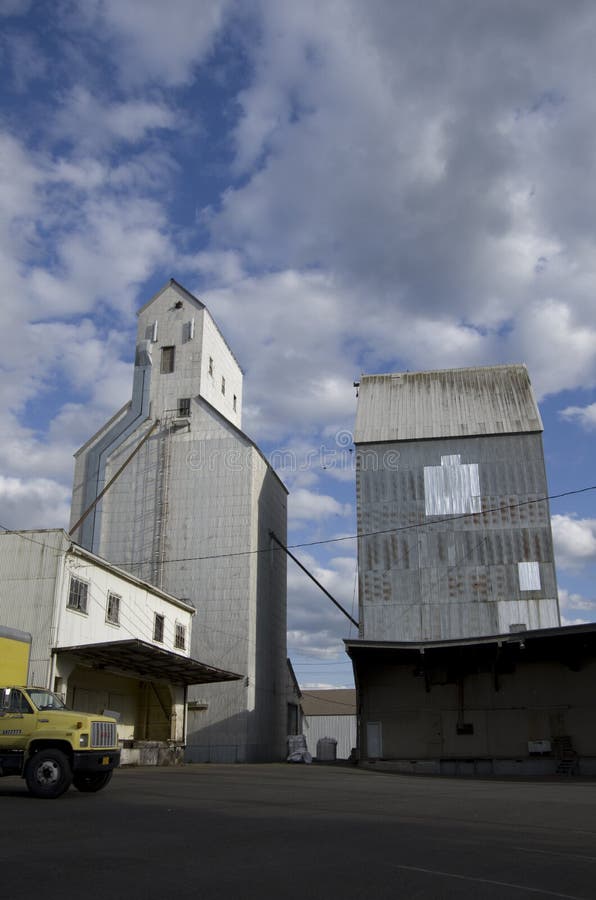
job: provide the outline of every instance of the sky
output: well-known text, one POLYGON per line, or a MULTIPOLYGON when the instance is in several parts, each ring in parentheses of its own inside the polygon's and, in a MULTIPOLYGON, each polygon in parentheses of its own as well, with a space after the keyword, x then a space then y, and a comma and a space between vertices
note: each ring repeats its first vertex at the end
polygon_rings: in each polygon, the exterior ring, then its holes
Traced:
MULTIPOLYGON (((294 551, 339 601, 357 618, 355 540, 355 510, 352 433, 356 404, 353 382, 366 373, 525 362, 542 412, 550 494, 580 490, 595 484, 596 386, 596 6, 589 0, 305 0, 59 0, 0 0, 0 524, 5 528, 62 527, 68 522, 74 451, 130 397, 137 310, 172 276, 207 304, 245 371, 243 428, 270 458, 289 488, 290 544, 333 540, 294 551)), ((341 639, 356 636, 347 619, 289 562, 288 651, 302 686, 350 686, 353 678, 341 639)), ((596 620, 596 491, 587 491, 551 501, 562 619, 566 625, 596 620)))

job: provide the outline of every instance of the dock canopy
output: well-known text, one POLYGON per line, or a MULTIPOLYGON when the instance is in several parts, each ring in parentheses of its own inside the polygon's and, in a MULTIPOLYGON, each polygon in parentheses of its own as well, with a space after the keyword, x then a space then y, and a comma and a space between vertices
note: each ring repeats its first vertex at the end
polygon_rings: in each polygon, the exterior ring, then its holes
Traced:
POLYGON ((183 685, 213 683, 239 680, 244 676, 211 666, 197 660, 174 653, 137 639, 53 648, 53 654, 70 654, 81 664, 94 669, 99 669, 141 678, 183 685))

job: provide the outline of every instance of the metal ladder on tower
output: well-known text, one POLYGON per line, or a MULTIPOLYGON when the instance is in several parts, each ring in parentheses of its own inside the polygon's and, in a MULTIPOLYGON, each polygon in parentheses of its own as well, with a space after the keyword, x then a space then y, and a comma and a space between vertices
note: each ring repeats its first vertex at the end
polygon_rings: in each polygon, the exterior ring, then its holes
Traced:
POLYGON ((155 506, 155 512, 152 547, 151 583, 161 588, 163 584, 163 562, 165 555, 166 528, 168 508, 168 493, 170 462, 171 455, 170 446, 170 425, 166 422, 159 433, 157 451, 155 506))

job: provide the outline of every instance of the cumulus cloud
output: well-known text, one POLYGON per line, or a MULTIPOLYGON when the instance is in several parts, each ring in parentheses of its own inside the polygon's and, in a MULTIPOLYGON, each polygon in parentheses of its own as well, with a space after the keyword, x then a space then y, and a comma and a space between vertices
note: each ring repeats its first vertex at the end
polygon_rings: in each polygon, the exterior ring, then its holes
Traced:
POLYGON ((174 112, 162 103, 141 99, 133 99, 117 102, 101 102, 98 98, 82 85, 76 85, 65 97, 60 111, 53 121, 52 130, 61 140, 70 139, 80 148, 97 150, 114 144, 115 141, 134 142, 142 140, 153 131, 161 129, 171 129, 180 125, 174 112))
POLYGON ((584 519, 567 515, 553 515, 551 520, 556 561, 558 566, 562 569, 574 570, 596 560, 596 519, 584 519))
POLYGON ((52 480, 45 478, 33 478, 26 481, 17 478, 0 476, 0 504, 3 518, 2 527, 14 529, 24 528, 67 527, 70 505, 70 490, 52 480))
MULTIPOLYGON (((288 648, 291 653, 323 660, 344 660, 345 654, 343 639, 354 635, 356 629, 344 615, 306 575, 290 562, 288 569, 288 648)), ((326 564, 322 564, 311 554, 301 550, 297 553, 301 561, 348 612, 357 620, 357 603, 355 593, 356 560, 351 556, 332 557, 326 564)))
POLYGON ((350 515, 352 510, 349 504, 342 504, 330 495, 321 494, 304 488, 300 488, 290 494, 288 502, 288 512, 290 521, 316 521, 334 516, 343 517, 350 515))
POLYGON ((596 429, 596 402, 583 407, 577 406, 570 406, 560 411, 560 415, 562 419, 579 424, 583 428, 588 431, 596 429))
POLYGON ((125 3, 115 0, 79 0, 79 13, 82 28, 86 31, 90 28, 99 30, 102 37, 112 45, 113 56, 124 82, 129 85, 138 85, 148 81, 176 85, 191 81, 194 67, 210 53, 229 9, 235 5, 231 0, 177 0, 174 8, 158 0, 129 0, 125 3))
POLYGON ((592 617, 596 616, 596 600, 592 600, 586 599, 580 594, 572 592, 564 588, 559 588, 559 602, 561 611, 565 613, 575 613, 579 611, 591 613, 592 617))

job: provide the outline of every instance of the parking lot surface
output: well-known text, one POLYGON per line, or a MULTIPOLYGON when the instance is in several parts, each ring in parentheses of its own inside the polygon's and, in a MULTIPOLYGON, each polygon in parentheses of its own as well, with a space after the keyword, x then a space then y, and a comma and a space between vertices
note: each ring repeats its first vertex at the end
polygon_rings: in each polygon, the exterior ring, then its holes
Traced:
POLYGON ((448 898, 563 898, 596 900, 596 782, 573 780, 478 780, 402 776, 339 766, 277 764, 256 766, 193 765, 166 769, 120 769, 104 792, 94 795, 71 790, 57 801, 31 799, 20 779, 0 779, 0 851, 2 896, 10 900, 25 898, 96 900, 124 898, 266 898, 305 900, 309 898, 399 898, 433 900, 448 898))

